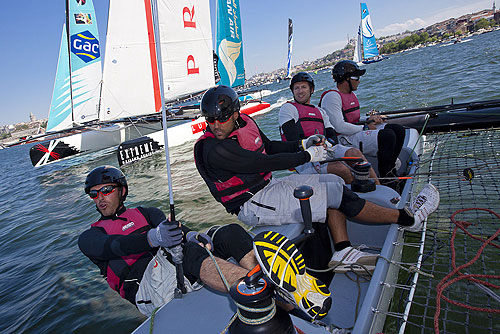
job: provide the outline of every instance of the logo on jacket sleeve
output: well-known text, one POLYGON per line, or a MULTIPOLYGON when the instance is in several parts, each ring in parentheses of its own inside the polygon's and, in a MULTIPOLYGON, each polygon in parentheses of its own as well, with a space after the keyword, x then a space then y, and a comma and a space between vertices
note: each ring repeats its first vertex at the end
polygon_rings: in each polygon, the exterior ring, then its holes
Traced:
POLYGON ((100 57, 100 53, 99 42, 96 37, 93 36, 88 30, 83 32, 75 34, 71 36, 71 52, 87 63, 100 57))

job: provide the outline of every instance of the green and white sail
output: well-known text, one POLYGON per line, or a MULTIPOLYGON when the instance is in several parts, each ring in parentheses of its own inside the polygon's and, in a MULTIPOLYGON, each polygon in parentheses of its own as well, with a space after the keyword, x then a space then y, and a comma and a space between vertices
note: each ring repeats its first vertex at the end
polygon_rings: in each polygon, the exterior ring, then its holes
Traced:
POLYGON ((217 84, 235 87, 245 85, 245 73, 243 55, 242 34, 239 4, 239 0, 231 1, 217 1, 217 19, 216 51, 218 58, 218 69, 221 79, 217 84))

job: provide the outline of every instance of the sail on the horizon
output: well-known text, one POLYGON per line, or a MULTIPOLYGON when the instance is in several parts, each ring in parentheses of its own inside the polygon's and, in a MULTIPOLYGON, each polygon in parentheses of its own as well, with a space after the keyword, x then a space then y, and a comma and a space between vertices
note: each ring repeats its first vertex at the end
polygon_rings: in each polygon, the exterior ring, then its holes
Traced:
POLYGON ((102 70, 98 30, 93 3, 91 0, 85 2, 73 0, 66 3, 66 21, 63 27, 55 81, 46 132, 57 131, 73 127, 74 123, 80 123, 94 120, 98 118, 98 108, 102 70))
POLYGON ((245 85, 245 75, 243 54, 242 35, 240 13, 238 0, 232 1, 217 1, 217 24, 216 51, 219 58, 218 63, 218 69, 221 79, 217 84, 235 87, 245 85))
POLYGON ((293 43, 293 25, 292 20, 290 17, 288 20, 288 47, 287 66, 287 78, 291 78, 291 62, 293 43))
POLYGON ((359 63, 362 61, 361 46, 361 40, 362 42, 361 35, 361 23, 358 27, 357 38, 356 36, 355 45, 353 60, 354 62, 359 63))
POLYGON ((379 55, 379 53, 375 38, 370 16, 368 10, 366 3, 361 3, 361 27, 363 47, 363 58, 365 59, 374 57, 379 55))

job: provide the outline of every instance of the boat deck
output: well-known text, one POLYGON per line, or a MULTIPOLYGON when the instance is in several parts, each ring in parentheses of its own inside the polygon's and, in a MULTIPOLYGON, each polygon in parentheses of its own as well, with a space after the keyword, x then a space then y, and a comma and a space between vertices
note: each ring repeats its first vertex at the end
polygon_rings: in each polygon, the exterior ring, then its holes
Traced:
POLYGON ((500 333, 500 268, 499 264, 500 244, 498 235, 500 231, 500 177, 498 168, 500 164, 500 131, 496 129, 434 134, 425 137, 424 154, 421 158, 417 187, 430 181, 439 188, 441 199, 439 209, 428 219, 425 234, 406 233, 403 260, 408 263, 421 263, 421 271, 434 275, 400 273, 396 291, 384 331, 388 333, 500 333), (475 174, 470 181, 466 176, 470 175, 475 174), (417 282, 415 290, 409 288, 417 282))

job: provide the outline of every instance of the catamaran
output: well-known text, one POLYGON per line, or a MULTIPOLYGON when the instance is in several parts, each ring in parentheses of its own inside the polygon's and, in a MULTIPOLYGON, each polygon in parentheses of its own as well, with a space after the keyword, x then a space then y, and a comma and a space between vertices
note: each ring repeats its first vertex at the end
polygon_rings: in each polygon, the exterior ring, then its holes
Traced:
MULTIPOLYGON (((147 91, 150 96, 154 96, 154 88, 151 83, 144 85, 152 78, 146 74, 153 73, 155 64, 147 57, 138 57, 134 60, 144 72, 137 76, 128 69, 121 67, 127 76, 118 77, 113 75, 116 68, 126 62, 123 57, 114 57, 111 50, 117 34, 122 34, 127 31, 118 31, 113 28, 114 12, 110 10, 110 23, 108 27, 108 51, 106 55, 104 73, 101 72, 101 53, 96 19, 93 1, 66 1, 66 18, 61 39, 61 43, 52 100, 50 107, 46 134, 42 138, 47 139, 30 148, 30 157, 34 166, 38 167, 82 153, 88 153, 115 146, 125 139, 131 139, 162 128, 158 119, 137 117, 140 115, 153 114, 158 111, 151 103, 145 103, 147 99, 137 99, 136 104, 130 105, 122 96, 140 96, 138 92, 147 91), (110 92, 114 94, 111 99, 110 92)), ((147 36, 147 21, 152 19, 145 14, 143 20, 135 19, 134 23, 142 28, 137 30, 136 35, 143 31, 147 36)), ((138 9, 145 13, 144 5, 138 9)), ((148 45, 145 39, 144 46, 148 45)))
MULTIPOLYGON (((110 1, 106 49, 103 72, 101 77, 101 60, 93 1, 66 1, 67 8, 66 29, 61 42, 61 50, 46 136, 47 140, 33 146, 30 151, 31 162, 37 167, 75 156, 118 146, 122 143, 139 138, 162 129, 159 112, 161 107, 160 94, 164 94, 167 103, 172 106, 182 100, 194 96, 215 85, 209 2, 205 0, 196 0, 189 5, 180 3, 173 7, 159 6, 160 29, 165 31, 160 42, 163 53, 164 92, 159 92, 158 65, 155 55, 152 12, 149 2, 137 1, 128 2, 110 1)), ((200 136, 205 122, 192 112, 188 116, 185 111, 193 108, 179 107, 174 109, 166 121, 173 123, 172 127, 181 126, 172 145, 176 145, 200 136)), ((253 101, 246 108, 247 113, 254 113, 270 107, 267 103, 253 101)), ((235 22, 239 18, 231 8, 226 7, 227 18, 235 22)), ((237 54, 226 52, 224 60, 226 64, 237 54)), ((241 36, 241 24, 237 21, 238 25, 231 28, 241 36)), ((230 80, 244 80, 244 75, 237 73, 230 80)), ((225 73, 235 74, 230 70, 225 73)))
MULTIPOLYGON (((245 82, 245 70, 244 66, 241 21, 238 1, 227 2, 223 1, 217 1, 216 30, 215 47, 216 53, 214 59, 216 73, 215 77, 219 79, 217 85, 226 85, 236 89, 243 86, 245 82)), ((164 133, 160 130, 134 140, 125 141, 119 145, 116 152, 118 160, 120 166, 141 160, 163 149, 165 145, 164 133)), ((191 120, 186 120, 168 128, 168 143, 170 147, 180 145, 188 141, 198 139, 206 128, 206 122, 204 116, 191 120)), ((250 93, 243 91, 239 95, 242 105, 241 112, 254 116, 270 111, 270 104, 257 99, 250 93)), ((205 88, 216 86, 212 74, 212 81, 205 88)), ((163 17, 160 7, 159 20, 162 23, 163 17)), ((164 67, 169 65, 164 63, 164 67)))
POLYGON ((360 3, 361 11, 361 20, 358 29, 357 38, 355 41, 355 47, 353 59, 356 63, 362 63, 366 64, 375 62, 383 60, 387 58, 386 56, 379 55, 379 51, 377 46, 373 28, 368 10, 366 3, 360 3))

